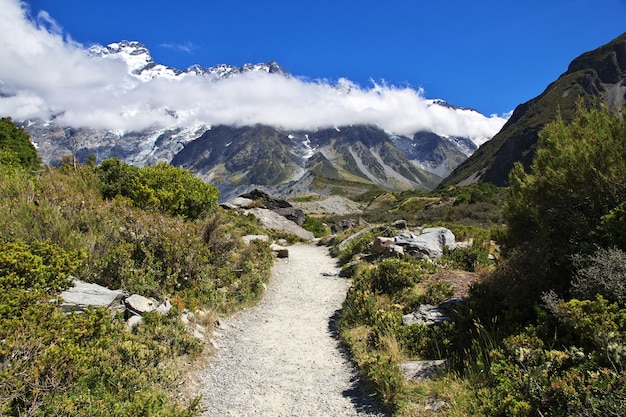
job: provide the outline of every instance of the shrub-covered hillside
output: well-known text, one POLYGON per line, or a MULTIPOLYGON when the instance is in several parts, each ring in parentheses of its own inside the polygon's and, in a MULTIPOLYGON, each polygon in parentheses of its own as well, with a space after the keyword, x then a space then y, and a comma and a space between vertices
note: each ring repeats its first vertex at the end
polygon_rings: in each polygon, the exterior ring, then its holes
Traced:
POLYGON ((14 127, 8 118, 0 122, 0 332, 0 415, 14 416, 41 415, 127 416, 148 415, 189 416, 198 414, 198 400, 181 405, 171 396, 183 377, 184 367, 179 365, 199 356, 204 344, 190 334, 180 320, 183 311, 201 309, 218 313, 236 309, 257 299, 269 275, 272 259, 268 244, 258 241, 245 245, 239 236, 262 231, 256 219, 223 211, 217 207, 218 191, 185 171, 165 165, 138 169, 116 160, 105 160, 102 165, 77 165, 71 160, 57 169, 43 168, 23 131, 14 127), (168 299, 174 305, 168 314, 148 313, 143 316, 143 324, 129 331, 122 316, 103 309, 89 309, 83 314, 63 314, 55 301, 59 293, 70 286, 72 277, 160 300, 168 299))
POLYGON ((519 164, 512 173, 504 213, 506 228, 486 233, 475 227, 464 226, 464 233, 474 237, 474 247, 450 252, 437 262, 408 259, 377 259, 366 244, 374 235, 351 241, 339 254, 354 282, 343 308, 339 328, 365 378, 394 416, 623 416, 626 402, 626 212, 626 114, 613 113, 604 107, 586 109, 581 102, 570 124, 559 118, 542 130, 539 146, 529 174, 519 164), (451 268, 475 271, 475 283, 463 301, 448 310, 452 320, 440 325, 402 325, 402 315, 414 311, 420 304, 437 304, 454 294, 446 280, 435 279, 452 273, 451 268), (406 381, 399 365, 410 360, 432 360, 447 359, 447 370, 429 379, 406 381), (475 244, 496 238, 503 251, 494 263, 485 255, 490 246, 475 244), (363 252, 370 262, 352 263, 363 252))

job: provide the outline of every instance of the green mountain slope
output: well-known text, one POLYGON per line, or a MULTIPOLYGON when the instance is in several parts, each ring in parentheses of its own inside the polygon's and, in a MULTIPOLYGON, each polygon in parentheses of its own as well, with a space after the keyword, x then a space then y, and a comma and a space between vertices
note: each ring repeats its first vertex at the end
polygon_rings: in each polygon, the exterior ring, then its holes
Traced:
POLYGON ((558 80, 549 85, 541 95, 517 107, 509 120, 497 135, 478 149, 473 155, 460 165, 442 182, 441 186, 454 185, 465 185, 475 182, 487 182, 502 186, 507 184, 509 174, 515 162, 521 161, 527 169, 532 161, 539 131, 549 122, 555 120, 559 111, 566 122, 572 120, 577 101, 581 98, 588 104, 602 102, 619 111, 626 101, 626 32, 609 43, 595 50, 586 53, 572 61, 567 70, 558 80))

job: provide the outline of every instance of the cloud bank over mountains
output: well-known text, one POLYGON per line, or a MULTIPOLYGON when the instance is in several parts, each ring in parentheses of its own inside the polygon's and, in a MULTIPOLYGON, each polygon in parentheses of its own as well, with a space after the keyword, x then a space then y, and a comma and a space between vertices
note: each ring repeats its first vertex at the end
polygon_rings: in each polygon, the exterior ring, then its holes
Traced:
POLYGON ((494 136, 506 122, 506 118, 494 115, 488 117, 471 110, 455 109, 425 98, 423 90, 406 87, 397 87, 374 82, 366 89, 342 78, 336 83, 257 72, 249 72, 218 81, 212 81, 202 76, 160 77, 143 81, 129 73, 126 63, 120 59, 94 59, 87 54, 85 46, 79 44, 63 33, 62 28, 45 12, 31 18, 28 10, 17 0, 0 0, 0 88, 0 116, 10 116, 17 120, 56 118, 55 122, 63 126, 82 127, 122 131, 137 131, 168 126, 189 126, 199 123, 215 125, 222 124, 239 126, 261 123, 292 130, 313 129, 356 124, 375 124, 389 132, 408 136, 419 131, 431 131, 441 135, 469 137, 480 144, 494 136))

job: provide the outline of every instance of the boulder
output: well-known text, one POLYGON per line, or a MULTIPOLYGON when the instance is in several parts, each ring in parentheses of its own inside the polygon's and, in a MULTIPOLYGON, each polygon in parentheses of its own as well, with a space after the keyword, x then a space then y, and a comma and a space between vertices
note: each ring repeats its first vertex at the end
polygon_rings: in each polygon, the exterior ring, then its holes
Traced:
POLYGON ((306 219, 306 214, 302 209, 294 207, 288 207, 275 209, 273 211, 278 214, 292 221, 301 227, 303 225, 306 219))
POLYGON ((287 232, 298 236, 307 240, 314 240, 314 235, 295 223, 269 209, 258 208, 254 208, 248 211, 259 219, 263 227, 274 230, 287 232))
POLYGON ((111 290, 97 284, 87 283, 80 280, 74 280, 74 286, 61 293, 60 297, 62 300, 60 307, 64 312, 83 311, 90 306, 97 308, 104 307, 111 309, 123 309, 123 301, 125 294, 121 291, 111 290))
POLYGON ((279 199, 274 197, 259 189, 256 189, 248 193, 240 195, 239 197, 247 199, 253 200, 257 206, 267 209, 274 210, 281 208, 293 207, 290 203, 285 200, 279 199))
POLYGON ((413 381, 427 379, 443 371, 447 368, 447 360, 428 360, 426 361, 410 361, 401 363, 400 366, 401 370, 406 381, 413 381))
POLYGON ((388 258, 390 257, 401 258, 404 256, 404 248, 401 246, 397 245, 393 244, 395 245, 388 246, 383 254, 383 257, 388 258))
POLYGON ((137 294, 133 294, 125 299, 124 302, 127 308, 132 312, 140 315, 149 312, 151 312, 157 309, 157 302, 154 300, 137 294))
POLYGON ((421 304, 417 310, 402 317, 402 321, 403 325, 409 325, 418 324, 430 326, 435 325, 439 325, 451 321, 451 318, 446 315, 446 310, 434 306, 429 304, 421 304))
POLYGON ((421 231, 420 235, 413 237, 408 237, 404 235, 395 236, 395 243, 404 247, 406 252, 415 256, 420 256, 432 259, 437 259, 442 257, 446 247, 453 251, 457 247, 454 234, 449 229, 440 227, 434 228, 426 228, 421 231))
POLYGON ((357 227, 366 224, 362 218, 357 219, 344 219, 337 222, 332 225, 331 229, 333 233, 338 233, 342 232, 347 229, 357 227))

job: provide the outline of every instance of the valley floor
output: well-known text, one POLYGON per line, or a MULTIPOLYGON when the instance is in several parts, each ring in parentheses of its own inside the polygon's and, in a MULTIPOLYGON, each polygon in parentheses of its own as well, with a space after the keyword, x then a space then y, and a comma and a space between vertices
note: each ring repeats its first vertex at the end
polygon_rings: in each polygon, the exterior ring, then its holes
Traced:
POLYGON ((207 416, 383 416, 359 383, 355 368, 342 348, 334 329, 334 320, 349 287, 349 281, 338 276, 339 269, 335 260, 328 256, 328 248, 309 245, 289 246, 289 259, 277 259, 266 294, 257 307, 246 310, 222 321, 215 333, 216 354, 214 360, 196 375, 207 416))

